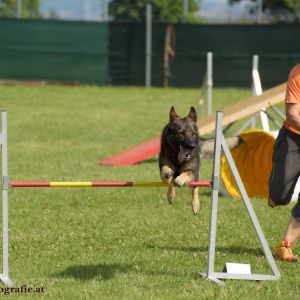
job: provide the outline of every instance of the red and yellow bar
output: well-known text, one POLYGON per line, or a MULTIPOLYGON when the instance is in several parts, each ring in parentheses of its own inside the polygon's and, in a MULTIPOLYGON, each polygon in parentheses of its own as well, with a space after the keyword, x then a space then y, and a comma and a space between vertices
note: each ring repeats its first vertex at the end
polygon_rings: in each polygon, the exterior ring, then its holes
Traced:
MULTIPOLYGON (((164 187, 168 185, 162 182, 116 182, 102 181, 100 182, 10 182, 9 185, 11 187, 16 187, 20 188, 25 187, 164 187)), ((192 182, 187 186, 194 187, 211 187, 213 183, 209 182, 192 182)))

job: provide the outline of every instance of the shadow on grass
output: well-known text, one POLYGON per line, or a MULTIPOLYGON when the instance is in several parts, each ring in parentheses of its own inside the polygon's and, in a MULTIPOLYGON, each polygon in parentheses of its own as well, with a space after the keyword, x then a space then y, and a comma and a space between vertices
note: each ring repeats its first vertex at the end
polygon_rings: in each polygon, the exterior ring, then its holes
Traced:
MULTIPOLYGON (((130 265, 112 264, 92 264, 88 265, 76 265, 67 267, 66 269, 60 272, 52 274, 54 277, 63 278, 73 278, 77 280, 87 281, 89 280, 96 279, 104 281, 108 280, 113 279, 116 273, 142 272, 142 273, 150 275, 171 276, 189 276, 186 272, 179 273, 178 271, 174 272, 169 270, 153 269, 149 269, 149 266, 141 266, 139 270, 130 265)), ((262 249, 258 248, 249 248, 242 246, 226 246, 222 247, 216 247, 216 252, 223 254, 243 254, 250 255, 256 257, 264 255, 262 249)), ((169 246, 150 244, 146 244, 145 247, 151 249, 161 251, 180 251, 198 253, 208 253, 208 247, 206 246, 195 247, 178 245, 179 246, 169 246)), ((192 277, 199 278, 199 274, 190 274, 192 277)))
MULTIPOLYGON (((243 246, 239 246, 232 245, 230 246, 219 247, 217 245, 215 251, 224 254, 246 254, 254 256, 259 256, 263 255, 263 250, 260 248, 248 248, 243 246)), ((197 253, 207 252, 208 254, 208 246, 193 247, 189 246, 163 246, 151 244, 146 244, 145 247, 152 249, 171 251, 175 251, 194 252, 199 252, 197 253)))
POLYGON ((77 265, 68 267, 63 271, 58 273, 52 274, 56 277, 65 278, 72 278, 80 280, 89 280, 93 279, 97 277, 100 280, 108 280, 113 278, 117 272, 125 273, 132 269, 132 266, 128 265, 112 264, 100 264, 94 265, 77 265))
MULTIPOLYGON (((140 265, 140 270, 136 269, 129 265, 109 264, 87 265, 79 265, 67 267, 64 271, 52 274, 55 278, 72 278, 77 280, 86 281, 94 279, 98 279, 99 281, 103 281, 112 280, 116 273, 128 273, 132 272, 137 273, 153 276, 168 276, 175 277, 182 276, 186 277, 188 274, 185 272, 174 272, 167 270, 161 270, 160 267, 157 269, 149 269, 149 266, 142 263, 140 265)), ((192 277, 196 274, 191 274, 192 277)))

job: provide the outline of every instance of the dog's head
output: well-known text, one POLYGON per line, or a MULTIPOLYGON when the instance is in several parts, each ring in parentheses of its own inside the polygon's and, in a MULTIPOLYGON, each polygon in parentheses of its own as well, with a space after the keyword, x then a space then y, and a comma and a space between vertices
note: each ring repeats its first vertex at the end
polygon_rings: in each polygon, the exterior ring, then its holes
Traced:
POLYGON ((190 111, 186 117, 181 118, 177 114, 173 106, 172 105, 170 112, 170 120, 168 125, 167 138, 169 144, 178 154, 178 161, 181 163, 190 160, 196 148, 198 152, 199 142, 199 138, 198 129, 196 124, 197 120, 197 114, 195 108, 191 107, 190 111))

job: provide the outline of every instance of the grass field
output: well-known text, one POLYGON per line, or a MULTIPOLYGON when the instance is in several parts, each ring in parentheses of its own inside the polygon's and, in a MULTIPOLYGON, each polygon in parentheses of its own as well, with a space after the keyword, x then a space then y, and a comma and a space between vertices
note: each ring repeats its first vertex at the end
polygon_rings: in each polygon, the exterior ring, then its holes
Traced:
MULTIPOLYGON (((299 265, 278 263, 282 278, 276 282, 226 281, 226 287, 220 287, 198 276, 198 272, 207 270, 208 239, 210 204, 210 190, 200 189, 202 207, 199 216, 192 216, 190 204, 190 190, 179 189, 175 204, 171 207, 167 202, 165 188, 102 188, 97 189, 81 188, 60 189, 10 189, 9 197, 10 274, 16 286, 44 287, 44 294, 10 294, 12 298, 29 299, 43 297, 47 299, 261 299, 291 299, 300 294, 300 276, 299 265)), ((170 106, 174 104, 179 114, 186 115, 191 105, 197 106, 200 91, 195 89, 164 89, 76 87, 47 86, 43 87, 0 87, 0 104, 8 111, 9 173, 10 181, 158 181, 159 177, 157 157, 131 167, 100 167, 97 162, 101 159, 158 135, 167 121, 170 106)), ((271 274, 244 207, 241 201, 221 196, 219 204, 215 271, 222 271, 225 262, 251 263, 252 273, 271 274)), ((253 199, 252 203, 272 251, 280 239, 286 224, 291 206, 269 209, 265 199, 253 199)), ((216 89, 214 93, 214 111, 250 95, 250 90, 216 89)), ((200 179, 209 180, 211 175, 212 161, 203 161, 200 179)), ((295 251, 300 253, 298 242, 295 251)), ((206 112, 204 105, 201 115, 206 112)))

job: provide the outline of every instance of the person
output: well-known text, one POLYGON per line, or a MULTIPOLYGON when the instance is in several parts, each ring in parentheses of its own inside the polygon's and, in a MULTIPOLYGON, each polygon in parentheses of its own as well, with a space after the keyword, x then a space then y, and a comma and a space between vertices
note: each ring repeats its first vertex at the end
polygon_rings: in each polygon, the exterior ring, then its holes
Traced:
MULTIPOLYGON (((268 202, 269 206, 274 207, 278 205, 286 205, 290 203, 294 190, 300 174, 300 64, 296 64, 290 72, 288 79, 285 98, 285 104, 286 118, 280 130, 274 145, 272 159, 272 169, 269 181, 269 193, 268 202)), ((300 193, 299 193, 297 202, 291 211, 291 215, 284 233, 282 240, 276 248, 274 256, 276 259, 291 262, 299 262, 299 258, 293 254, 293 244, 300 235, 300 193)))

